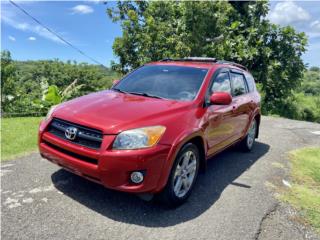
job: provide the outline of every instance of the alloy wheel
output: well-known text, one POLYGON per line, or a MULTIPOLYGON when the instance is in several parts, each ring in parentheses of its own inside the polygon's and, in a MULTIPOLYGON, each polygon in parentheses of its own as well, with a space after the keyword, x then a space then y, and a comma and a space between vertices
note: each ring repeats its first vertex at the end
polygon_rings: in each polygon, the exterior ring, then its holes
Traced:
POLYGON ((177 197, 181 198, 185 196, 187 194, 191 187, 195 178, 196 171, 197 167, 197 162, 198 160, 196 155, 193 151, 189 150, 184 153, 184 154, 180 156, 179 161, 176 167, 173 184, 174 186, 174 192, 177 197))
POLYGON ((251 148, 254 142, 256 133, 256 122, 254 119, 253 122, 251 124, 250 128, 248 132, 247 138, 247 142, 248 148, 251 148))

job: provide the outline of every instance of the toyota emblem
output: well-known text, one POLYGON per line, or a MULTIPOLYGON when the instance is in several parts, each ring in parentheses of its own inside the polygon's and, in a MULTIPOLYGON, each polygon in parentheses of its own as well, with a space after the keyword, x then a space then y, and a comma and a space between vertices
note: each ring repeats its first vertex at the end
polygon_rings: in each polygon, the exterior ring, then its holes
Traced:
POLYGON ((74 127, 68 127, 65 131, 65 137, 70 140, 74 140, 75 139, 77 135, 78 129, 74 127))

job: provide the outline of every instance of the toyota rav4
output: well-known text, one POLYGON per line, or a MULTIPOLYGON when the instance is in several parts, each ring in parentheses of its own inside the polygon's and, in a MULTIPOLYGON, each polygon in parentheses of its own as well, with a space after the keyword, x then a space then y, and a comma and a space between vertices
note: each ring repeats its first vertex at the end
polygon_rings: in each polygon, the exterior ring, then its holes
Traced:
POLYGON ((244 66, 231 62, 217 60, 213 58, 186 58, 182 59, 168 59, 146 64, 130 73, 114 84, 110 90, 106 90, 80 97, 53 107, 39 126, 39 149, 43 157, 69 171, 111 189, 139 194, 145 197, 157 195, 168 204, 175 206, 184 202, 190 194, 200 169, 205 169, 207 160, 219 152, 237 143, 246 151, 251 151, 258 136, 260 121, 260 96, 256 89, 253 77, 244 66))

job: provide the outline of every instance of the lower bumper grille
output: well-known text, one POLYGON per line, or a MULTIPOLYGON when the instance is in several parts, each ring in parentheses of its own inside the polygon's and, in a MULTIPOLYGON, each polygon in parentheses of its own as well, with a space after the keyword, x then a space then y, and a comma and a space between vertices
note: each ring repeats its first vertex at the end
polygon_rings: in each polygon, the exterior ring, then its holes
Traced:
POLYGON ((64 154, 72 157, 82 161, 97 165, 98 164, 98 160, 96 159, 81 155, 67 150, 53 144, 49 142, 45 141, 44 142, 45 144, 51 148, 64 154))

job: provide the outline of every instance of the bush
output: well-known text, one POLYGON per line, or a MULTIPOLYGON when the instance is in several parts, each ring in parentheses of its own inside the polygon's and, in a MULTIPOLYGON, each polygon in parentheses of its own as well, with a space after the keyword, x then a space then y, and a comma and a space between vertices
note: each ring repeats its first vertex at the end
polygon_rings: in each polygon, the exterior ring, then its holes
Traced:
POLYGON ((113 80, 119 78, 118 74, 111 70, 97 65, 92 65, 84 63, 69 62, 63 62, 58 60, 20 61, 13 61, 9 51, 3 51, 1 55, 1 76, 2 88, 1 95, 2 109, 1 107, 2 116, 40 116, 45 114, 51 106, 67 100, 111 87, 113 80))
POLYGON ((289 97, 282 99, 275 100, 268 104, 265 99, 265 94, 262 88, 262 84, 257 84, 257 90, 261 93, 262 101, 262 113, 268 115, 268 114, 280 116, 292 119, 309 121, 316 122, 320 122, 320 71, 318 67, 313 67, 308 71, 306 71, 300 87, 293 91, 289 97))

